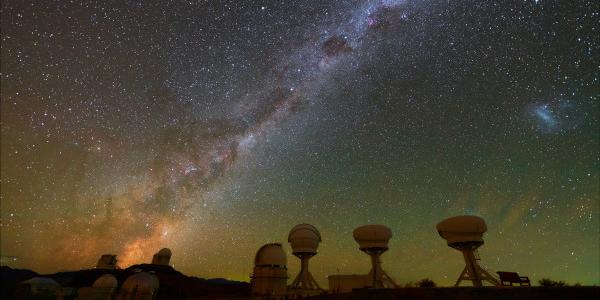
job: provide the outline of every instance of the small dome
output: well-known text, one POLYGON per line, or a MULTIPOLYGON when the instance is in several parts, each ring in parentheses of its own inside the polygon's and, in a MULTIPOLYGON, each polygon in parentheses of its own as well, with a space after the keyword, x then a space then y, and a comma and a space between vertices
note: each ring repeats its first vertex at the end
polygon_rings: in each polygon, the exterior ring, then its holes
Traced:
POLYGON ((159 281, 157 277, 153 274, 146 272, 141 272, 132 275, 127 278, 123 284, 121 288, 131 290, 137 287, 138 290, 144 290, 148 291, 157 290, 159 287, 159 281))
POLYGON ((361 250, 372 248, 377 248, 388 249, 388 244, 389 240, 392 236, 392 231, 387 227, 383 225, 367 225, 356 228, 353 233, 354 238, 359 245, 361 250))
POLYGON ((285 267, 287 260, 286 255, 283 249, 281 244, 277 243, 271 243, 263 246, 257 251, 254 262, 256 266, 276 266, 285 267))
POLYGON ((319 232, 313 225, 307 224, 300 224, 293 227, 288 236, 288 242, 290 242, 292 248, 294 253, 315 253, 319 243, 321 242, 321 237, 319 232))
POLYGON ((117 256, 113 254, 103 254, 98 260, 96 267, 96 268, 103 269, 115 269, 117 264, 117 256))
POLYGON ((118 284, 118 282, 114 275, 109 274, 105 274, 101 276, 93 283, 92 287, 97 288, 117 288, 118 284))
POLYGON ((157 253, 158 255, 171 257, 172 255, 172 251, 168 248, 164 248, 162 249, 157 253))
POLYGON ((169 265, 172 254, 171 250, 167 248, 163 248, 155 254, 153 256, 152 260, 152 264, 168 266, 169 265))
POLYGON ((471 216, 467 215, 465 216, 457 216, 446 219, 438 223, 436 227, 440 236, 448 241, 448 245, 453 245, 459 243, 467 243, 469 242, 483 244, 482 235, 488 230, 485 221, 481 218, 477 216, 471 216))
POLYGON ((33 277, 33 278, 23 281, 22 284, 26 284, 38 286, 55 287, 60 287, 60 285, 58 282, 51 278, 45 277, 33 277))

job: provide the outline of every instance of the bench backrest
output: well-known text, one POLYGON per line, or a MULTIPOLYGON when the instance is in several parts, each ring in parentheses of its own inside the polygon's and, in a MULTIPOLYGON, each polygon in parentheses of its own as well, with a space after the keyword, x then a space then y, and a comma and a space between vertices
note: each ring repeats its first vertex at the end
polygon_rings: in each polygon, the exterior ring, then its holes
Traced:
POLYGON ((514 272, 497 272, 500 277, 501 281, 507 281, 516 282, 520 281, 520 277, 519 277, 518 273, 514 272))

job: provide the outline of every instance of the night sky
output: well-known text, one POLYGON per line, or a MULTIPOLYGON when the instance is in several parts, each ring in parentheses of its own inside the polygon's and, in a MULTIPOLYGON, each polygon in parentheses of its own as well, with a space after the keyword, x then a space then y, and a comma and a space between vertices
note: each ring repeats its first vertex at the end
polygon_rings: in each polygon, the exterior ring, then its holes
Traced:
POLYGON ((151 260, 152 254, 162 247, 172 248, 174 268, 188 275, 248 280, 256 250, 267 241, 285 243, 291 277, 300 267, 287 242, 287 232, 297 223, 313 223, 324 237, 317 256, 311 260, 311 272, 326 287, 326 275, 368 273, 370 262, 352 238, 352 229, 367 223, 388 225, 394 233, 389 251, 382 256, 384 270, 400 284, 429 277, 441 285, 453 284, 463 267, 462 256, 439 237, 434 226, 445 217, 470 213, 485 218, 489 229, 480 252, 482 264, 491 271, 516 271, 536 281, 545 276, 570 283, 600 284, 600 113, 600 1, 510 1, 502 4, 491 1, 375 1, 371 2, 259 1, 31 1, 3 0, 1 18, 1 255, 18 257, 18 267, 47 272, 93 267, 102 253, 116 253, 122 267, 151 260))

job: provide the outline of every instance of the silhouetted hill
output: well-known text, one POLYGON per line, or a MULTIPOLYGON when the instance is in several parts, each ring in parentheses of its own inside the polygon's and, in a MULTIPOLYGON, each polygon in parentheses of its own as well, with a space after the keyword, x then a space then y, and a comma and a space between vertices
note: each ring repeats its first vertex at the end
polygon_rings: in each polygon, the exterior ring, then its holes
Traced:
POLYGON ((207 279, 207 282, 210 282, 211 284, 222 285, 233 285, 242 284, 246 282, 234 281, 222 278, 214 278, 212 279, 207 279))
POLYGON ((246 282, 231 281, 223 278, 209 279, 199 278, 185 275, 169 266, 165 266, 148 264, 137 264, 124 269, 109 270, 103 269, 90 269, 75 271, 60 272, 46 275, 40 275, 32 271, 12 269, 8 267, 2 267, 2 299, 9 299, 18 283, 36 276, 48 277, 54 279, 64 287, 80 288, 81 287, 91 286, 97 278, 104 274, 113 274, 117 279, 120 287, 129 276, 139 271, 150 272, 156 275, 159 279, 160 285, 159 294, 156 299, 179 299, 196 298, 209 296, 218 297, 231 297, 246 296, 250 294, 250 285, 246 282))

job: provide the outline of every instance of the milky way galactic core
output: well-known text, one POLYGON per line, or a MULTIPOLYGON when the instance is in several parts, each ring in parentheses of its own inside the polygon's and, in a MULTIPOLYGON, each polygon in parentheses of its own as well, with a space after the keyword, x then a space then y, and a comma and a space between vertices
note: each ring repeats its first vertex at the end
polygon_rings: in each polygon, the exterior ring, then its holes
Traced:
MULTIPOLYGON (((112 3, 89 1, 34 3, 2 1, 1 90, 1 209, 2 257, 14 257, 19 267, 45 272, 92 267, 102 253, 117 253, 121 267, 148 261, 162 247, 172 248, 175 268, 190 275, 248 280, 255 251, 266 242, 286 242, 287 232, 298 223, 314 224, 324 238, 310 268, 321 285, 329 274, 369 272, 369 264, 352 239, 352 229, 364 224, 386 224, 394 233, 386 259, 386 271, 400 283, 428 277, 442 285, 452 284, 462 260, 438 237, 434 224, 451 215, 471 214, 483 217, 490 227, 480 252, 491 270, 515 270, 535 280, 546 277, 587 284, 600 284, 600 172, 598 128, 600 4, 596 1, 522 1, 506 4, 471 1, 292 1, 152 2, 130 1, 112 3)), ((299 268, 298 262, 289 259, 291 273, 299 268)))

